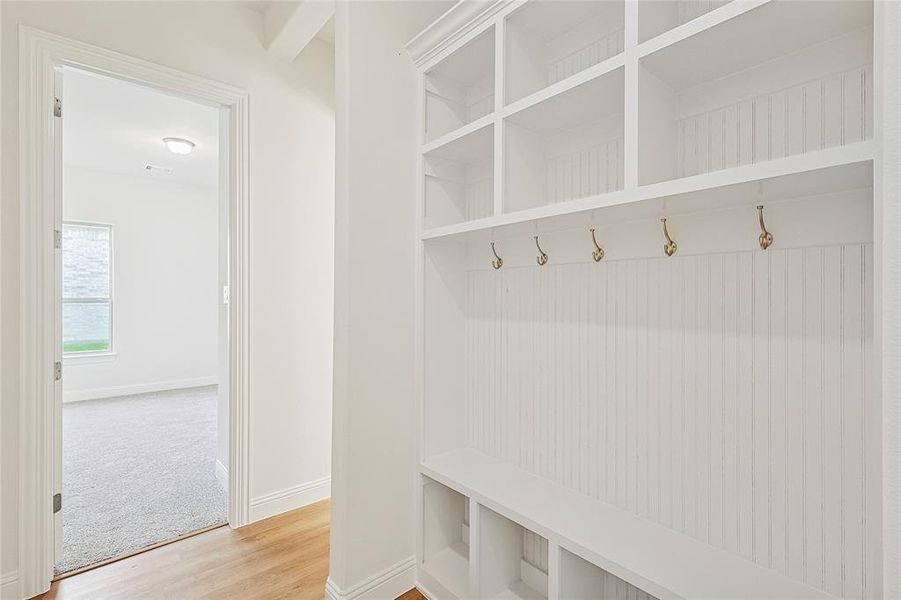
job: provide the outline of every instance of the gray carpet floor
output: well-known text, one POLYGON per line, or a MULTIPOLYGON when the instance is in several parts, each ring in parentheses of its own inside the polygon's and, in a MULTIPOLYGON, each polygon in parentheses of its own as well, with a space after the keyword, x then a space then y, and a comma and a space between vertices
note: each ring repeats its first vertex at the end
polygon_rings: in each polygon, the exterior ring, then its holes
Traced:
POLYGON ((71 571, 228 520, 226 494, 215 477, 217 387, 211 386, 92 401, 65 403, 63 409, 63 551, 61 560, 55 566, 58 573, 71 571))

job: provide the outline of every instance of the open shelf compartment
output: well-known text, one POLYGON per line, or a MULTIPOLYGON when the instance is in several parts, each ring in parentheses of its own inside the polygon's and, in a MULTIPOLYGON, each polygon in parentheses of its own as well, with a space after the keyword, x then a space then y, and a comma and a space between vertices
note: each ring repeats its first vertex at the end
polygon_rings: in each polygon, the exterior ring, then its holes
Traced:
POLYGON ((493 147, 494 125, 487 125, 428 152, 423 156, 424 178, 424 227, 428 228, 469 221, 492 216, 494 211, 494 156, 493 147))
POLYGON ((621 67, 544 101, 514 113, 506 119, 504 158, 506 169, 504 212, 510 212, 602 194, 623 189, 623 130, 624 75, 621 67))
POLYGON ((609 0, 592 2, 564 0, 560 1, 532 0, 507 18, 506 47, 505 102, 509 104, 588 68, 622 52, 624 43, 624 0, 609 0))
POLYGON ((425 141, 434 140, 493 112, 495 101, 495 79, 494 74, 495 38, 493 29, 488 29, 453 53, 424 74, 425 96, 425 141))
POLYGON ((479 588, 477 597, 486 599, 527 600, 539 600, 548 598, 548 545, 547 540, 488 508, 480 506, 479 524, 479 588))
POLYGON ((643 185, 852 144, 870 139, 873 133, 872 2, 839 1, 831 2, 769 2, 641 58, 639 76, 639 183, 643 185))
POLYGON ((442 586, 456 598, 468 598, 469 566, 469 501, 465 496, 427 477, 422 477, 423 505, 423 561, 422 568, 442 586))
POLYGON ((639 42, 643 42, 721 7, 727 4, 732 0, 645 0, 638 3, 638 12, 639 42))
POLYGON ((629 599, 634 600, 657 600, 655 597, 619 578, 607 572, 579 556, 561 548, 560 555, 559 598, 565 600, 629 599))

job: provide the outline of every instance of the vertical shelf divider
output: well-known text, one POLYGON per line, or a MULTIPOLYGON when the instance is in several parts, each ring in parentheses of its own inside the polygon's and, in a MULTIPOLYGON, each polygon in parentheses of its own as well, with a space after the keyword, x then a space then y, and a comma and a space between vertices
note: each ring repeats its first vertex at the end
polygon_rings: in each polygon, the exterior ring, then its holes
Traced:
POLYGON ((478 598, 480 575, 480 528, 480 508, 478 502, 470 497, 469 502, 469 559, 469 598, 478 598))
POLYGON ((624 81, 624 125, 623 190, 634 190, 638 185, 638 161, 639 157, 638 136, 639 128, 638 117, 639 69, 639 63, 637 50, 638 42, 638 2, 625 2, 624 11, 624 66, 625 70, 624 81))
POLYGON ((494 27, 495 33, 495 72, 494 143, 494 201, 493 212, 494 216, 501 216, 504 211, 504 194, 506 175, 504 155, 504 138, 505 134, 504 121, 502 117, 502 109, 505 104, 505 75, 506 19, 503 13, 495 19, 494 27))
POLYGON ((560 591, 560 545, 548 539, 548 593, 547 600, 567 600, 561 598, 560 591))

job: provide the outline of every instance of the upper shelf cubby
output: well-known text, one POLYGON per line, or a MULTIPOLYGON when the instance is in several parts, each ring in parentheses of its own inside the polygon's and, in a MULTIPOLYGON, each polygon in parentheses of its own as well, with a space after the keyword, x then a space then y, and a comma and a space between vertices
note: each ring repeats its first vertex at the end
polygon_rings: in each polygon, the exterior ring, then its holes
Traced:
POLYGON ((488 124, 427 152, 423 155, 424 195, 424 224, 426 228, 470 221, 492 216, 494 208, 493 200, 494 180, 493 124, 488 124))
POLYGON ((515 113, 506 119, 504 156, 505 175, 504 212, 510 212, 602 194, 623 189, 624 73, 621 67, 515 113))
POLYGON ((726 4, 731 0, 646 0, 638 3, 638 12, 639 42, 643 42, 678 26, 688 22, 726 4))
POLYGON ((873 3, 864 1, 802 2, 774 0, 640 58, 639 75, 639 184, 644 185, 866 141, 873 135, 872 94, 873 3))
POLYGON ((432 141, 493 112, 495 101, 494 57, 495 53, 494 31, 492 27, 476 37, 425 73, 425 142, 432 141))
POLYGON ((624 0, 583 1, 569 1, 533 0, 509 15, 506 25, 506 43, 505 104, 509 104, 588 68, 622 52, 624 44, 624 0))

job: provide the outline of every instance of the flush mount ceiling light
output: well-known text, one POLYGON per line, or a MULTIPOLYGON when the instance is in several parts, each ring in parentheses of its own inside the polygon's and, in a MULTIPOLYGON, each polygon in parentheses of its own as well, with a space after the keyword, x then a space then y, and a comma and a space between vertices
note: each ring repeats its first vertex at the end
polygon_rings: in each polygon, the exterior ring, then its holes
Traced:
POLYGON ((189 155, 195 146, 195 145, 192 141, 182 138, 170 137, 166 137, 162 139, 169 151, 178 155, 189 155))

